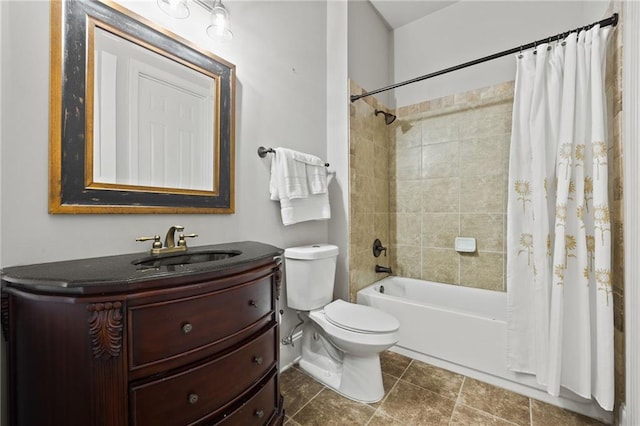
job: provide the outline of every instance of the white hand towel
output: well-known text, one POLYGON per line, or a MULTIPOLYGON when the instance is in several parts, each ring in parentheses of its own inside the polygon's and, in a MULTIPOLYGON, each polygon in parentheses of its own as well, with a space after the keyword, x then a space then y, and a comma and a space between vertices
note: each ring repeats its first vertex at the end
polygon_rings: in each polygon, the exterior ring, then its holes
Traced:
POLYGON ((286 226, 305 221, 320 220, 326 220, 331 218, 330 204, 328 198, 328 193, 311 195, 309 197, 289 200, 285 199, 280 201, 281 207, 281 217, 284 225, 286 226))
POLYGON ((327 172, 326 168, 323 163, 321 166, 316 165, 311 165, 307 164, 306 167, 307 180, 310 193, 315 195, 316 194, 323 194, 327 192, 328 185, 327 180, 327 172))
POLYGON ((280 199, 284 198, 291 199, 307 197, 309 194, 306 171, 306 164, 298 160, 299 156, 297 152, 286 148, 275 148, 276 153, 272 159, 271 174, 273 179, 275 173, 275 180, 274 184, 276 189, 275 196, 272 189, 272 199, 280 199))
POLYGON ((275 148, 275 154, 271 161, 270 199, 280 201, 283 224, 288 225, 304 221, 328 219, 331 217, 328 196, 328 184, 327 171, 323 161, 317 157, 284 148, 275 148))

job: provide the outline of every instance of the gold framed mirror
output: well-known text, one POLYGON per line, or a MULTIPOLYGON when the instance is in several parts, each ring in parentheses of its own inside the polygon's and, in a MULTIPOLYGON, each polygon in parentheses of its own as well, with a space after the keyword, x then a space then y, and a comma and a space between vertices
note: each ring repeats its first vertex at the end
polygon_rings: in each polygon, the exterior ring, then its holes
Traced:
POLYGON ((51 1, 51 57, 49 203, 49 213, 234 213, 234 182, 235 66, 112 2, 92 0, 51 1))

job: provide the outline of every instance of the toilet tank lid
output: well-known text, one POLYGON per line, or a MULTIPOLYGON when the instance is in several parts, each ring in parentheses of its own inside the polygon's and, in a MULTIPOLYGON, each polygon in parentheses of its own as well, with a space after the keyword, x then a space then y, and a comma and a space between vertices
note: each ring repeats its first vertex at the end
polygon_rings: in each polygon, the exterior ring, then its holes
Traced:
POLYGON ((311 245, 288 248, 286 248, 284 254, 285 258, 307 260, 319 259, 337 256, 339 252, 338 246, 327 244, 313 244, 311 245))

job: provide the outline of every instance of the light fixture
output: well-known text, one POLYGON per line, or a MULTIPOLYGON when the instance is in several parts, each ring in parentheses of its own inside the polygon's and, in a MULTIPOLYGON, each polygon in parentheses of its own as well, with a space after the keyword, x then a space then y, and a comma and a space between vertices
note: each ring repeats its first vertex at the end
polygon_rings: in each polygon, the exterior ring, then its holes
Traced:
POLYGON ((163 12, 172 17, 178 19, 184 19, 190 16, 190 11, 186 3, 186 0, 156 0, 159 7, 163 12))
MULTIPOLYGON (((228 41, 232 39, 233 35, 229 28, 230 16, 229 12, 223 4, 221 0, 191 0, 196 4, 202 7, 206 10, 210 12, 210 24, 206 30, 207 34, 211 39, 219 41, 228 41)), ((185 19, 191 14, 186 0, 157 0, 158 7, 169 16, 179 19, 185 19)))
POLYGON ((229 28, 230 18, 229 13, 223 4, 221 0, 214 0, 213 6, 210 13, 210 24, 207 28, 207 33, 210 38, 221 41, 228 41, 232 39, 233 35, 229 28))

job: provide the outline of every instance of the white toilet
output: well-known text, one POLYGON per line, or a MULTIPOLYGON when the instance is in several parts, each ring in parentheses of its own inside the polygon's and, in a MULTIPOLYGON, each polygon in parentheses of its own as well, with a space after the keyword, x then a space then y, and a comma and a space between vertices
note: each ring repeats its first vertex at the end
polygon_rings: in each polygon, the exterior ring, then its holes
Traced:
POLYGON ((357 401, 368 403, 379 401, 384 395, 379 355, 383 351, 394 345, 399 339, 399 322, 395 317, 374 308, 338 300, 332 302, 336 262, 338 253, 338 247, 326 244, 316 244, 285 249, 286 290, 288 306, 303 313, 305 321, 303 329, 300 367, 317 380, 333 389, 344 396, 357 401))

